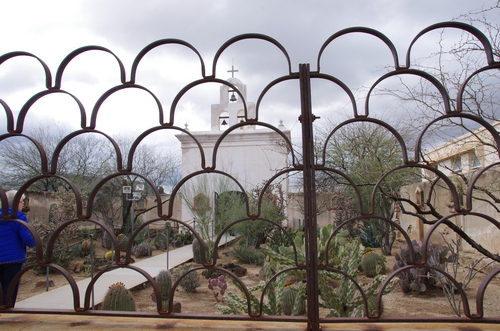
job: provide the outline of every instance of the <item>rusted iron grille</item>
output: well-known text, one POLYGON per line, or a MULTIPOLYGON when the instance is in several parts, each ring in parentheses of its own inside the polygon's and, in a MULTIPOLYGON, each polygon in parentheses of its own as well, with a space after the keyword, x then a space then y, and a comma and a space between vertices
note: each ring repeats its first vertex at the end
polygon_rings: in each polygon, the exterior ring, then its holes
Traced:
MULTIPOLYGON (((289 139, 282 135, 286 141, 292 154, 290 167, 275 176, 299 171, 303 173, 304 213, 304 224, 306 251, 305 264, 297 264, 293 269, 302 270, 306 272, 307 317, 268 316, 262 312, 262 300, 260 311, 252 310, 249 302, 247 315, 227 315, 205 316, 172 313, 171 309, 164 311, 159 300, 157 314, 100 311, 91 309, 91 287, 103 273, 116 268, 130 268, 144 275, 158 294, 159 288, 153 277, 139 268, 131 266, 131 244, 127 247, 125 260, 120 261, 119 244, 113 229, 92 218, 92 206, 100 189, 109 179, 126 174, 135 174, 130 156, 127 164, 123 167, 121 151, 117 149, 116 172, 103 180, 90 192, 86 206, 77 187, 68 181, 76 197, 78 219, 69 220, 59 227, 46 247, 42 247, 41 239, 32 226, 28 225, 36 240, 37 264, 26 266, 17 279, 36 266, 53 268, 65 276, 72 289, 74 306, 64 311, 36 310, 37 313, 90 314, 161 317, 254 320, 307 321, 309 329, 318 329, 322 323, 399 321, 468 322, 474 321, 492 323, 500 323, 500 318, 484 318, 483 313, 483 298, 489 284, 500 271, 499 267, 487 275, 477 290, 476 312, 470 309, 468 295, 459 290, 463 300, 464 317, 443 317, 385 318, 380 308, 383 290, 403 269, 396 271, 389 276, 379 291, 376 313, 363 318, 332 318, 320 317, 318 278, 318 270, 341 271, 318 262, 315 176, 318 171, 334 171, 316 160, 313 131, 314 112, 311 101, 311 81, 315 79, 327 80, 345 90, 353 103, 354 117, 341 125, 353 122, 371 122, 386 128, 397 138, 402 149, 403 167, 429 169, 446 181, 450 189, 454 205, 452 215, 471 213, 471 192, 474 179, 469 185, 466 195, 466 207, 460 206, 458 193, 452 181, 443 174, 421 161, 420 138, 417 142, 413 158, 408 157, 405 142, 394 128, 388 124, 369 116, 368 106, 371 92, 381 82, 390 77, 410 74, 429 80, 441 94, 446 112, 440 119, 455 117, 467 119, 477 122, 491 133, 496 146, 500 146, 500 138, 496 130, 484 119, 462 112, 460 93, 456 101, 456 111, 451 110, 449 97, 445 88, 433 77, 425 72, 410 68, 411 45, 407 52, 407 66, 400 66, 397 51, 389 39, 377 31, 364 28, 350 28, 332 35, 323 45, 318 56, 318 71, 311 71, 308 64, 301 64, 298 71, 293 71, 290 59, 285 48, 275 40, 265 35, 251 34, 236 36, 222 45, 215 55, 211 75, 206 74, 203 59, 196 49, 187 42, 171 39, 160 40, 147 46, 137 55, 130 72, 130 80, 126 80, 125 68, 119 58, 107 49, 93 46, 80 48, 68 55, 59 66, 54 79, 48 67, 42 60, 31 54, 23 52, 12 52, 0 56, 0 65, 13 58, 20 57, 34 57, 44 69, 47 89, 36 94, 22 107, 16 122, 12 111, 7 103, 1 102, 7 118, 7 132, 0 137, 2 141, 11 137, 22 136, 32 140, 40 152, 41 173, 21 186, 14 207, 31 184, 45 177, 59 177, 58 172, 58 156, 63 147, 73 138, 79 135, 98 132, 95 128, 97 115, 102 104, 108 97, 121 90, 129 88, 148 89, 135 83, 137 68, 142 58, 149 52, 162 45, 177 44, 188 48, 199 57, 202 77, 182 89, 169 107, 170 113, 164 122, 161 114, 159 125, 141 134, 128 152, 132 157, 140 141, 149 134, 158 130, 168 129, 189 135, 199 144, 195 137, 187 130, 174 124, 177 102, 193 87, 206 83, 217 83, 226 85, 243 97, 234 85, 227 81, 215 77, 219 57, 229 46, 246 39, 259 39, 272 44, 282 52, 288 65, 289 73, 270 82, 263 90, 258 100, 255 118, 246 117, 246 124, 263 125, 280 133, 279 129, 269 124, 259 122, 259 104, 268 91, 279 83, 289 80, 298 80, 300 85, 302 140, 301 162, 299 162, 289 139), (66 93, 61 86, 63 73, 68 64, 81 54, 90 51, 102 51, 112 54, 120 65, 121 84, 105 92, 95 105, 90 118, 90 125, 86 125, 86 109, 81 109, 81 129, 72 133, 58 144, 52 159, 48 158, 42 146, 35 140, 23 133, 25 119, 34 103, 46 95, 57 93, 66 93), (320 65, 323 52, 330 43, 340 37, 352 33, 368 34, 383 41, 392 53, 395 66, 393 70, 379 78, 368 93, 365 112, 361 113, 356 109, 354 96, 347 86, 333 76, 321 72, 320 65), (65 226, 78 221, 88 221, 94 223, 108 233, 117 252, 116 265, 97 274, 87 289, 83 308, 81 305, 76 282, 68 271, 52 262, 54 241, 65 226)), ((459 28, 472 34, 484 45, 488 65, 479 71, 500 69, 500 63, 494 61, 490 43, 482 33, 469 25, 448 22, 434 25, 424 30, 413 40, 412 45, 423 35, 430 31, 442 28, 459 28)), ((135 231, 135 235, 150 223, 159 220, 169 220, 186 227, 201 241, 201 237, 193 226, 184 220, 173 219, 173 205, 169 203, 165 211, 158 189, 145 177, 141 178, 154 189, 157 201, 157 218, 146 221, 135 231)), ((397 229, 409 245, 411 241, 406 231, 393 221, 376 215, 369 211, 360 213, 357 218, 378 217, 397 229)), ((214 149, 213 160, 214 166, 219 145, 229 132, 237 129, 242 125, 238 124, 221 135, 214 149)), ((220 171, 217 167, 204 164, 195 175, 220 171)), ((199 269, 217 269, 216 262, 206 261, 199 269)), ((179 188, 189 179, 185 176, 173 190, 172 197, 179 193, 179 188)), ((4 305, 0 310, 11 312, 34 312, 17 308, 8 308, 4 305)), ((500 229, 500 222, 490 217, 483 217, 500 229)), ((2 204, 6 202, 5 190, 0 188, 2 204)), ((429 244, 428 240, 433 229, 425 236, 424 247, 429 244)), ((216 239, 216 244, 226 234, 222 231, 216 239)), ((361 290, 365 303, 365 312, 368 312, 366 298, 361 290)), ((10 219, 5 208, 3 218, 10 219)), ((257 219, 259 215, 247 215, 251 219, 257 219)), ((248 289, 241 283, 248 298, 248 289)), ((415 262, 409 268, 421 265, 415 262)), ((237 281, 236 275, 227 272, 237 281)), ((160 110, 168 108, 159 104, 160 110)), ((106 136, 109 140, 115 144, 113 138, 106 136)))

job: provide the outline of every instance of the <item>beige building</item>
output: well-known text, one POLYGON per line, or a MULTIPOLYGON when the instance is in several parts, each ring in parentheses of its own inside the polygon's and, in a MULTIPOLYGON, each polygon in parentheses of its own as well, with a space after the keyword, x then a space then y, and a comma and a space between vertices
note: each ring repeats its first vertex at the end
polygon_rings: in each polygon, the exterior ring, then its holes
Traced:
MULTIPOLYGON (((50 218, 50 211, 51 207, 60 203, 55 192, 26 192, 28 210, 27 215, 30 221, 48 222, 50 218)), ((140 217, 143 222, 153 219, 158 218, 156 206, 157 206, 155 195, 149 194, 144 198, 135 202, 134 209, 134 213, 141 216, 140 217)), ((115 203, 116 203, 118 214, 114 225, 116 230, 121 227, 121 200, 117 198, 115 203)), ((180 214, 180 201, 174 200, 173 218, 177 218, 180 214)), ((163 229, 165 221, 159 221, 154 223, 150 227, 150 229, 163 229)), ((162 194, 162 201, 166 201, 170 198, 169 194, 162 194)), ((99 215, 92 215, 93 219, 99 220, 99 215)))
MULTIPOLYGON (((499 166, 491 166, 500 160, 495 142, 490 132, 484 128, 482 128, 445 143, 436 148, 425 153, 423 159, 450 179, 457 190, 461 208, 468 208, 467 193, 469 186, 473 186, 471 211, 483 214, 497 220, 500 215, 500 203, 494 199, 500 198, 500 183, 499 166), (473 176, 488 167, 473 185, 472 182, 473 176)), ((411 199, 423 212, 429 212, 432 205, 440 215, 445 217, 455 213, 454 202, 449 188, 436 172, 423 168, 421 182, 406 186, 401 189, 402 197, 411 199)), ((484 247, 496 253, 500 252, 499 229, 493 224, 482 217, 465 214, 461 214, 450 219, 484 247)), ((402 228, 407 231, 411 238, 417 240, 423 240, 432 225, 425 225, 416 217, 402 212, 399 216, 402 228)), ((443 243, 443 235, 447 240, 456 238, 455 233, 445 226, 440 226, 437 232, 433 233, 430 241, 443 243)), ((406 203, 403 206, 405 210, 415 212, 415 208, 406 203)), ((462 249, 466 251, 471 250, 470 246, 462 240, 462 249)), ((492 124, 496 130, 500 130, 500 121, 492 124)), ((426 219, 431 220, 436 219, 430 215, 425 215, 426 219)))

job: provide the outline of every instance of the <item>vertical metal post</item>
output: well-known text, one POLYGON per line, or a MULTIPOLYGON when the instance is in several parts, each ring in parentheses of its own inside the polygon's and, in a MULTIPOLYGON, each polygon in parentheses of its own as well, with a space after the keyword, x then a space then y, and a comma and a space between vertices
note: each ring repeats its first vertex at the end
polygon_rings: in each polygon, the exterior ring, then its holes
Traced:
POLYGON ((131 230, 133 235, 135 229, 134 226, 134 216, 135 210, 134 205, 135 203, 134 199, 131 199, 131 205, 132 203, 131 210, 131 230))
POLYGON ((167 222, 166 225, 166 234, 167 238, 166 249, 166 269, 169 270, 169 253, 170 235, 170 222, 167 222))
POLYGON ((316 207, 314 157, 313 123, 311 96, 310 73, 309 64, 299 64, 301 103, 302 141, 303 149, 304 215, 304 226, 306 257, 306 275, 307 283, 306 290, 307 298, 308 330, 320 330, 319 320, 318 281, 317 240, 317 236, 316 207))
POLYGON ((50 283, 49 275, 50 271, 49 267, 46 267, 46 292, 48 292, 49 288, 49 281, 50 283))
POLYGON ((148 223, 147 228, 147 234, 148 250, 148 257, 151 257, 151 247, 152 241, 150 236, 149 225, 148 223))
MULTIPOLYGON (((94 251, 93 244, 94 246, 93 239, 93 234, 90 234, 90 259, 91 265, 90 270, 91 268, 91 280, 93 280, 94 276, 94 269, 95 265, 94 260, 94 251)), ((92 306, 92 310, 95 310, 95 302, 94 291, 94 287, 92 287, 91 296, 92 306)))

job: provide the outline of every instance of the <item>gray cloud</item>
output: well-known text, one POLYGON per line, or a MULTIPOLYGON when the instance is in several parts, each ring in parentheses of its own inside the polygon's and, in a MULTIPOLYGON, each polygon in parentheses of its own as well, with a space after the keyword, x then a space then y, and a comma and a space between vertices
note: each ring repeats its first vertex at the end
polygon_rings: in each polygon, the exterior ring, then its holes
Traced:
MULTIPOLYGON (((144 47, 150 43, 163 38, 180 38, 190 43, 200 51, 207 67, 207 73, 211 73, 211 60, 217 49, 228 39, 243 33, 261 33, 273 37, 285 47, 291 58, 293 71, 298 71, 298 63, 309 63, 314 71, 320 46, 334 33, 344 28, 355 26, 366 26, 376 29, 385 34, 395 43, 400 55, 400 63, 404 63, 404 53, 413 36, 429 25, 437 22, 449 20, 466 12, 480 7, 482 3, 467 0, 425 1, 361 0, 349 1, 319 0, 306 2, 285 0, 263 1, 197 1, 193 0, 175 1, 153 1, 113 0, 109 1, 87 0, 72 6, 66 4, 56 7, 46 7, 52 11, 25 19, 26 27, 19 31, 13 30, 12 35, 25 43, 26 49, 47 60, 53 72, 61 59, 76 47, 95 44, 110 48, 123 60, 128 74, 134 57, 144 47)), ((342 79, 356 92, 359 88, 370 85, 392 61, 389 51, 378 42, 359 36, 341 40, 328 48, 322 63, 322 70, 342 79)), ((229 77, 227 70, 233 62, 239 71, 236 76, 247 84, 251 101, 255 101, 259 92, 269 81, 286 73, 286 66, 282 55, 276 50, 262 42, 248 41, 230 48, 223 54, 217 75, 224 79, 229 77)), ((185 51, 156 51, 141 63, 138 82, 152 89, 165 104, 166 116, 170 100, 184 84, 200 77, 198 71, 191 73, 190 67, 198 65, 194 61, 177 65, 189 67, 178 73, 159 61, 163 55, 184 61, 187 57, 185 51), (170 72, 182 77, 169 77, 170 72)), ((289 117, 284 124, 290 128, 297 120, 297 100, 290 97, 293 84, 274 90, 263 105, 267 118, 272 112, 275 122, 282 117, 289 117)), ((346 104, 345 97, 326 86, 321 88, 317 102, 331 113, 346 104)), ((194 108, 209 111, 210 103, 217 102, 218 94, 207 102, 207 92, 189 94, 194 108)), ((5 52, 14 50, 4 43, 0 48, 5 52)), ((350 107, 346 106, 344 112, 351 114, 350 107)), ((3 88, 4 93, 11 91, 3 88)))

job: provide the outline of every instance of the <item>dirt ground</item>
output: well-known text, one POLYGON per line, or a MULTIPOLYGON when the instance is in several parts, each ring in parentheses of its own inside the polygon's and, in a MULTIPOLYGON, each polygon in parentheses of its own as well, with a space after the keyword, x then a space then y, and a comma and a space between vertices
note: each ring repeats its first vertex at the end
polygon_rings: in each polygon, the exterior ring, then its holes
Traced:
MULTIPOLYGON (((384 311, 382 316, 387 317, 433 316, 438 317, 455 315, 447 299, 440 288, 432 288, 423 294, 404 294, 398 285, 394 290, 383 298, 384 311)), ((207 315, 212 314, 222 314, 215 305, 226 303, 217 301, 208 286, 208 280, 200 275, 201 286, 197 288, 197 293, 187 293, 179 287, 176 291, 174 301, 180 302, 182 309, 182 313, 207 315)), ((226 264, 232 262, 238 264, 247 269, 247 274, 240 279, 248 286, 255 286, 262 280, 259 276, 262 267, 252 265, 242 264, 232 258, 229 253, 231 247, 220 249, 219 254, 218 265, 226 264)), ((28 272, 22 279, 17 301, 22 300, 45 291, 45 275, 36 276, 33 272, 28 272), (43 285, 37 287, 37 283, 43 285)), ((497 276, 488 287, 484 301, 485 316, 492 317, 500 317, 500 280, 497 276)), ((148 312, 156 312, 156 304, 151 297, 153 290, 148 283, 131 290, 135 299, 137 311, 148 312)), ((470 310, 475 314, 475 296, 478 286, 486 275, 480 272, 469 285, 466 292, 469 297, 470 310)), ((61 275, 51 274, 50 279, 55 285, 51 289, 68 284, 61 275)), ((400 250, 396 246, 393 250, 393 256, 387 256, 386 273, 391 273, 395 261, 394 254, 400 250)), ((73 274, 77 282, 85 277, 84 272, 73 274)), ((235 291, 235 286, 228 280, 228 290, 235 291)), ((162 251, 154 250, 153 255, 164 253, 162 251)), ((83 262, 77 260, 76 263, 83 262)))

